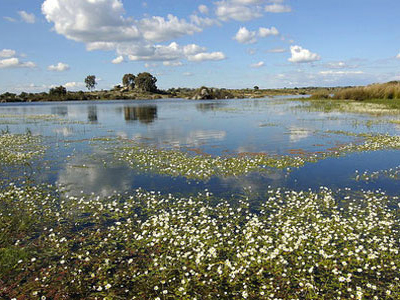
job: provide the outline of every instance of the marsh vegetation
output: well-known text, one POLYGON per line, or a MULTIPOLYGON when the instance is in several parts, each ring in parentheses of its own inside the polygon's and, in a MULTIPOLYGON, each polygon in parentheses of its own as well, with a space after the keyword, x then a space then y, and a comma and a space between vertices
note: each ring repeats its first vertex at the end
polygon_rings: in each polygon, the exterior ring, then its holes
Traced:
POLYGON ((398 156, 400 149, 399 125, 395 115, 382 112, 377 115, 307 109, 307 103, 302 100, 271 99, 265 100, 248 99, 244 100, 196 102, 181 100, 130 102, 57 104, 5 105, 0 107, 0 185, 0 299, 362 299, 398 299, 400 294, 400 213, 398 156))

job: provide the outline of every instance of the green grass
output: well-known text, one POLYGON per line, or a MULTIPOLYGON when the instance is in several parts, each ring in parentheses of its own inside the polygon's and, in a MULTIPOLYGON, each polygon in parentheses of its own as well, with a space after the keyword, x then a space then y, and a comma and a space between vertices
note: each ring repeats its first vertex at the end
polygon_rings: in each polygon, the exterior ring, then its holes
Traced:
POLYGON ((292 99, 303 103, 293 108, 307 111, 312 112, 323 112, 327 113, 332 112, 337 112, 356 113, 361 114, 384 115, 395 115, 400 113, 400 100, 376 99, 371 99, 362 101, 346 100, 324 99, 310 99, 308 98, 304 99, 292 99))

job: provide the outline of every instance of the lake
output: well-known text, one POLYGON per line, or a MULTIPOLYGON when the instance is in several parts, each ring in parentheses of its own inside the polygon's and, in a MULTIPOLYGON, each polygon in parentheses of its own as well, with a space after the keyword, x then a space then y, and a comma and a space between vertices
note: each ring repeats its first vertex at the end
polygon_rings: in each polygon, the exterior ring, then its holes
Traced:
POLYGON ((219 101, 166 100, 48 103, 2 104, 0 108, 0 130, 8 128, 11 133, 24 133, 28 130, 34 135, 45 136, 46 153, 37 164, 50 164, 40 175, 40 181, 70 186, 71 193, 83 191, 87 193, 100 192, 105 195, 137 188, 152 189, 165 192, 195 192, 206 189, 219 193, 239 193, 248 186, 261 191, 273 187, 286 187, 294 189, 317 189, 321 186, 332 188, 376 189, 381 188, 394 193, 400 189, 399 182, 382 178, 372 181, 354 181, 355 172, 374 171, 398 167, 399 163, 399 152, 385 149, 378 151, 349 153, 340 157, 329 157, 291 170, 273 169, 266 173, 251 173, 241 176, 212 177, 201 181, 151 172, 141 172, 124 164, 105 166, 96 161, 100 157, 109 162, 114 160, 112 155, 100 145, 95 146, 89 142, 94 138, 116 138, 133 140, 146 145, 164 149, 179 149, 192 155, 235 156, 250 153, 266 153, 270 155, 285 155, 294 156, 298 153, 313 153, 326 151, 339 145, 356 141, 357 137, 339 133, 343 132, 360 133, 398 134, 400 126, 386 121, 393 118, 341 113, 310 112, 301 108, 303 102, 287 101, 282 98, 219 101))

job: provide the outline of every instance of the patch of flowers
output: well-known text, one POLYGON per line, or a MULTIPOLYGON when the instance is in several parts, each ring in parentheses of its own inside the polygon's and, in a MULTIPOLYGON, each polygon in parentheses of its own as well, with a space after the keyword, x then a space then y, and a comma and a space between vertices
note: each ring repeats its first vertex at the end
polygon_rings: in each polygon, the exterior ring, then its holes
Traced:
POLYGON ((11 184, 0 192, 0 234, 8 240, 1 239, 1 252, 7 253, 8 261, 0 260, 8 268, 0 268, 0 298, 56 299, 239 299, 398 299, 400 295, 400 216, 399 197, 391 197, 382 192, 353 192, 349 190, 334 192, 326 188, 316 191, 269 190, 260 204, 254 206, 250 194, 220 200, 207 191, 187 197, 138 189, 130 193, 102 198, 95 195, 74 197, 51 186, 16 186, 11 184))
POLYGON ((128 162, 131 167, 146 171, 148 170, 175 177, 180 176, 195 179, 206 180, 213 176, 219 176, 223 177, 244 175, 253 172, 262 172, 270 168, 286 169, 302 167, 306 162, 315 162, 330 157, 342 156, 349 153, 358 152, 375 151, 389 149, 400 149, 400 136, 380 135, 356 134, 344 132, 332 132, 338 134, 355 135, 363 140, 362 142, 343 145, 328 150, 324 152, 314 153, 306 153, 300 156, 289 155, 277 156, 272 156, 263 153, 248 155, 222 156, 198 155, 191 155, 183 151, 171 149, 160 149, 143 144, 132 142, 127 146, 122 148, 115 152, 119 160, 128 162))
POLYGON ((299 167, 305 163, 301 157, 289 156, 278 156, 274 157, 263 154, 229 156, 229 157, 202 155, 190 155, 189 153, 178 150, 164 149, 159 149, 141 144, 133 143, 127 147, 123 148, 121 152, 117 151, 117 156, 120 160, 127 161, 131 167, 143 170, 149 170, 154 171, 160 174, 164 174, 176 177, 181 176, 188 178, 205 180, 213 176, 222 176, 222 177, 243 175, 252 172, 259 172, 264 171, 268 168, 275 168, 284 169, 290 167, 299 167))
POLYGON ((400 166, 396 166, 398 167, 388 169, 380 170, 372 172, 367 170, 362 173, 361 173, 357 170, 356 170, 354 179, 358 181, 372 181, 382 177, 390 178, 391 179, 396 180, 400 179, 400 166))
POLYGON ((0 135, 0 164, 19 164, 26 163, 33 158, 42 155, 44 152, 44 147, 40 145, 41 141, 41 138, 37 136, 33 136, 30 134, 15 134, 5 133, 0 135))

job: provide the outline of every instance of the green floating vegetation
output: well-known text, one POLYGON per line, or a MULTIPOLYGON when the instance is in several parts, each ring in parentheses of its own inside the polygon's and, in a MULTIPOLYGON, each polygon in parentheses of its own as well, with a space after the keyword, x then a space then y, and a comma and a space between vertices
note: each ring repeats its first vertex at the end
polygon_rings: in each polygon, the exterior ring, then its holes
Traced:
POLYGON ((150 170, 160 174, 164 174, 176 177, 181 176, 188 178, 206 180, 213 176, 220 176, 224 177, 244 175, 253 172, 259 172, 266 171, 268 167, 283 169, 291 167, 299 167, 305 163, 301 157, 289 156, 280 156, 272 157, 264 154, 242 155, 227 157, 203 155, 190 155, 183 151, 167 149, 159 149, 141 144, 136 143, 132 143, 128 146, 116 152, 118 159, 128 162, 131 167, 143 170, 150 170))
POLYGON ((41 122, 53 122, 59 124, 85 124, 85 122, 74 120, 70 120, 59 116, 54 114, 44 114, 32 115, 10 114, 0 114, 0 123, 3 124, 18 124, 24 122, 22 123, 29 124, 33 124, 41 122))
POLYGON ((316 192, 293 191, 280 189, 268 191, 259 206, 250 208, 251 195, 228 200, 216 199, 208 190, 188 198, 138 189, 128 194, 100 198, 95 195, 74 197, 49 186, 23 186, 8 185, 0 193, 0 253, 4 254, 0 260, 0 297, 6 299, 272 299, 400 299, 400 285, 399 221, 400 215, 399 198, 386 195, 382 192, 352 192, 347 190, 336 194, 325 187, 316 192))
POLYGON ((380 170, 372 172, 367 170, 362 173, 361 173, 357 170, 356 170, 354 178, 357 181, 367 181, 365 182, 373 181, 380 178, 387 178, 395 180, 399 180, 400 178, 400 166, 396 166, 398 167, 388 169, 380 170))
MULTIPOLYGON (((327 112, 325 113, 333 112, 354 113, 358 114, 383 115, 398 115, 400 112, 400 100, 367 100, 363 101, 345 100, 338 100, 328 99, 314 100, 306 98, 302 100, 303 103, 299 105, 293 107, 293 110, 300 110, 310 112, 327 112)), ((292 99, 295 101, 301 101, 298 99, 292 99)))
POLYGON ((239 155, 226 157, 220 156, 215 157, 207 155, 190 155, 186 152, 168 149, 159 149, 142 144, 132 142, 127 146, 115 151, 116 155, 119 160, 128 162, 131 167, 146 171, 149 170, 157 173, 176 177, 180 176, 192 179, 206 180, 213 176, 219 176, 224 177, 245 175, 252 172, 265 172, 269 168, 286 169, 302 167, 306 162, 316 162, 325 158, 342 156, 350 153, 357 152, 374 151, 388 149, 400 149, 400 136, 380 135, 360 134, 350 133, 342 131, 333 131, 329 133, 350 135, 362 138, 364 142, 344 145, 323 152, 313 153, 305 153, 299 156, 290 155, 278 156, 271 156, 262 153, 239 155))
POLYGON ((42 155, 44 152, 44 148, 41 144, 41 138, 38 136, 33 136, 30 134, 15 134, 5 133, 0 135, 0 164, 22 164, 28 162, 35 157, 42 155))

